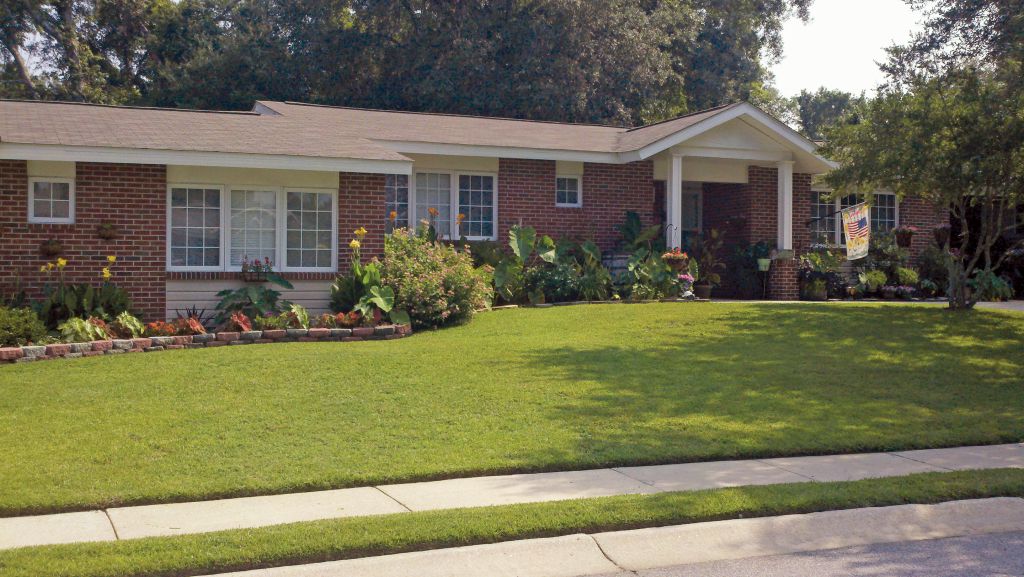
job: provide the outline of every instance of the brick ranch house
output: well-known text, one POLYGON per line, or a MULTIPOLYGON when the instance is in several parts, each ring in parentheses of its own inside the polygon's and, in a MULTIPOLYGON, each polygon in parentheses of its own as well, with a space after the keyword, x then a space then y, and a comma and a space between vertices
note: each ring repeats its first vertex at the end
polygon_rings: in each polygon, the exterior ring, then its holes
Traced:
MULTIPOLYGON (((710 228, 724 229, 730 242, 769 241, 781 249, 806 250, 814 239, 840 242, 837 216, 807 224, 812 217, 831 215, 844 201, 823 202, 811 178, 830 169, 830 163, 816 154, 816 145, 756 107, 741 102, 634 129, 435 114, 391 112, 277 102, 258 102, 251 112, 185 111, 46 102, 0 101, 0 243, 5 282, 37 292, 43 282, 41 245, 50 238, 62 242, 71 282, 95 282, 107 255, 118 256, 117 278, 146 319, 173 318, 177 310, 192 306, 212 308, 221 289, 240 286, 240 260, 267 257, 296 287, 285 296, 317 312, 327 307, 330 283, 349 258, 348 241, 354 228, 366 227, 365 253, 379 254, 394 210, 400 225, 417 223, 432 208, 438 209, 440 232, 472 239, 505 239, 512 224, 528 224, 549 235, 594 239, 604 251, 614 249, 626 211, 636 211, 645 222, 664 224, 669 246, 710 228), (116 231, 116 239, 100 238, 101 224, 116 231)), ((891 194, 878 193, 872 215, 875 227, 890 228, 898 223, 929 227, 944 219, 941 212, 911 199, 898 203, 891 194)), ((797 298, 796 262, 777 259, 768 280, 771 298, 797 298)), ((926 235, 917 235, 913 253, 924 246, 926 235)))

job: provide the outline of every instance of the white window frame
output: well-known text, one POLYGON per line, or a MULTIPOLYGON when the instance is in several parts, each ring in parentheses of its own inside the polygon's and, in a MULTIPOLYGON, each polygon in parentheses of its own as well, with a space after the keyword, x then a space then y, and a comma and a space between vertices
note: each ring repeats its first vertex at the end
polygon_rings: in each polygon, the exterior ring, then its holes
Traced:
POLYGON ((184 183, 167 184, 166 205, 166 270, 172 272, 216 272, 223 271, 226 260, 226 236, 225 227, 228 220, 225 208, 226 194, 224 185, 216 184, 184 183), (192 266, 184 265, 176 266, 172 264, 172 244, 171 240, 172 226, 172 190, 177 189, 195 189, 218 190, 220 195, 220 239, 219 264, 215 266, 192 266))
POLYGON ((555 198, 555 206, 563 208, 580 208, 583 206, 582 187, 582 175, 576 174, 556 174, 555 198), (577 203, 559 203, 557 197, 558 190, 557 183, 557 179, 575 179, 577 184, 577 203))
POLYGON ((249 190, 273 192, 277 195, 275 231, 276 244, 273 267, 275 272, 290 273, 336 273, 338 269, 338 240, 339 230, 338 215, 339 207, 338 190, 330 188, 323 188, 230 184, 171 183, 167 185, 166 242, 166 267, 168 272, 241 272, 241 265, 230 265, 230 209, 231 192, 249 190), (216 189, 220 191, 221 212, 220 263, 217 267, 173 266, 171 258, 171 191, 176 188, 193 188, 216 189), (332 200, 331 222, 332 226, 331 267, 288 267, 286 262, 287 250, 287 192, 306 193, 330 193, 332 200))
POLYGON ((282 187, 278 197, 278 219, 281 224, 278 228, 278 243, 277 250, 279 266, 275 263, 275 270, 286 272, 337 272, 339 223, 338 222, 338 191, 333 189, 300 187, 282 187), (288 192, 303 193, 330 194, 332 199, 331 222, 331 267, 287 267, 287 196, 288 192))
POLYGON ((492 200, 493 204, 493 233, 490 237, 478 236, 466 236, 468 241, 497 240, 498 236, 499 211, 498 200, 498 174, 493 172, 463 171, 426 168, 412 173, 409 185, 409 228, 418 227, 416 183, 416 176, 420 174, 445 174, 450 176, 450 191, 449 195, 450 211, 450 221, 451 239, 461 239, 461 233, 457 217, 459 210, 459 176, 484 176, 493 178, 492 200))
POLYGON ((74 224, 75 220, 76 196, 74 179, 59 177, 30 177, 28 180, 28 186, 27 197, 28 201, 27 216, 29 223, 38 224, 74 224), (34 192, 35 184, 40 182, 45 183, 57 183, 69 185, 69 214, 67 218, 37 217, 34 213, 34 192))
MULTIPOLYGON (((832 246, 845 249, 846 245, 840 241, 843 237, 843 229, 842 216, 840 211, 842 197, 835 197, 832 202, 834 213, 832 217, 835 221, 835 228, 832 246)), ((894 228, 899 227, 901 222, 900 211, 900 202, 898 198, 895 198, 895 219, 894 228)), ((875 191, 870 194, 877 195, 883 195, 896 196, 894 192, 886 191, 875 191)), ((826 189, 812 188, 812 193, 825 193, 829 194, 833 191, 826 189)))

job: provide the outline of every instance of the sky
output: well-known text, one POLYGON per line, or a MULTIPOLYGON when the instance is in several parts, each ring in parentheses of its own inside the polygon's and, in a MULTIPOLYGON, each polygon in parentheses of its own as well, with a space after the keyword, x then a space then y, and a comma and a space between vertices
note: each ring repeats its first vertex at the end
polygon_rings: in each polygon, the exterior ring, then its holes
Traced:
POLYGON ((775 84, 783 96, 797 95, 803 89, 814 90, 821 86, 856 93, 867 91, 870 95, 883 78, 876 63, 885 60, 884 48, 894 43, 905 43, 920 26, 921 13, 912 11, 902 0, 815 0, 810 9, 811 20, 805 24, 796 17, 786 22, 783 33, 784 57, 772 69, 775 75, 775 84))

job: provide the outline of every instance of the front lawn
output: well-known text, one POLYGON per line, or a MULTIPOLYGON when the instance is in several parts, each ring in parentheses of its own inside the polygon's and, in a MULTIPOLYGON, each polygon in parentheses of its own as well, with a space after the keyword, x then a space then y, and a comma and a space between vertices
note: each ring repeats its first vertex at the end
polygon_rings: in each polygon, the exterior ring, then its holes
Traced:
POLYGON ((61 361, 0 367, 0 515, 13 515, 117 505, 308 490, 441 477, 730 458, 914 448, 1021 441, 1024 434, 1024 315, 987 311, 958 314, 927 306, 673 303, 642 305, 602 305, 510 310, 481 314, 470 325, 387 342, 278 344, 61 361))

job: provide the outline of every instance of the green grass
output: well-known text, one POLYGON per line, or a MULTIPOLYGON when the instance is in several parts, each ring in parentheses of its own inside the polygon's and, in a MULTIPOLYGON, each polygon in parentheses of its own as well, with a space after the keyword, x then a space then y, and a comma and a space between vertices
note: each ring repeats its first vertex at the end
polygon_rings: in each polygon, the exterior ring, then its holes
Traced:
POLYGON ((668 304, 524 308, 482 314, 470 325, 387 342, 268 345, 85 359, 0 367, 0 516, 121 505, 310 490, 456 476, 784 455, 813 454, 1009 442, 1024 440, 1024 315, 987 310, 953 314, 937 307, 789 304, 668 304))
POLYGON ((359 557, 539 537, 679 524, 743 517, 752 517, 913 503, 933 503, 953 500, 1002 496, 1024 496, 1024 470, 999 469, 982 471, 938 473, 840 483, 809 483, 586 499, 547 503, 427 512, 290 524, 251 530, 235 530, 200 535, 85 544, 38 547, 0 551, 0 572, 7 577, 87 577, 184 576, 359 557))

